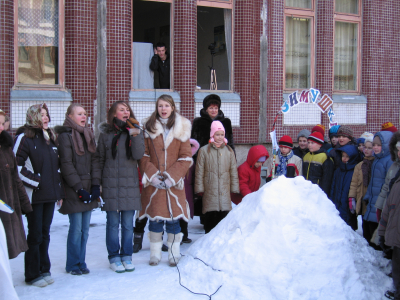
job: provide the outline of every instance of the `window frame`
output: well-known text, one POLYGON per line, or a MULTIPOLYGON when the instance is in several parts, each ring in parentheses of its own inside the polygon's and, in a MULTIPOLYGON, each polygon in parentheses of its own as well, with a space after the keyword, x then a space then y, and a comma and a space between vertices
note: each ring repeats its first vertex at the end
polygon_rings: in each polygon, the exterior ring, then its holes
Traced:
POLYGON ((316 24, 315 19, 315 0, 312 0, 312 9, 308 9, 296 8, 285 6, 284 13, 284 25, 283 32, 284 34, 283 41, 283 91, 284 93, 291 92, 299 90, 298 88, 286 88, 286 17, 294 17, 305 18, 310 19, 312 23, 311 26, 311 40, 310 38, 311 45, 310 47, 311 51, 310 56, 311 54, 310 63, 310 86, 303 89, 308 89, 314 87, 315 85, 316 72, 315 67, 315 34, 316 30, 315 28, 316 24))
MULTIPOLYGON (((360 95, 361 91, 361 69, 362 71, 361 65, 362 59, 361 55, 362 39, 362 0, 358 0, 358 14, 341 13, 334 11, 333 28, 333 51, 335 52, 336 21, 338 22, 358 24, 358 28, 357 30, 358 34, 357 49, 357 75, 356 73, 357 78, 356 82, 357 88, 354 90, 334 90, 334 78, 335 74, 334 65, 334 56, 332 63, 333 76, 332 81, 332 94, 355 94, 360 95)), ((334 8, 336 5, 336 0, 334 1, 334 8)))
MULTIPOLYGON (((211 91, 216 91, 233 92, 234 90, 234 46, 235 42, 234 38, 235 24, 235 11, 233 3, 233 0, 228 1, 208 0, 197 0, 197 6, 212 7, 214 8, 231 9, 231 21, 232 19, 231 28, 231 54, 230 69, 231 71, 229 75, 230 76, 229 85, 230 86, 228 90, 217 90, 203 89, 199 91, 207 92, 211 91)), ((196 66, 197 64, 197 45, 196 47, 196 66)), ((196 72, 196 86, 197 84, 197 70, 196 72)), ((196 45, 197 43, 197 37, 196 39, 196 45)), ((196 92, 199 90, 194 90, 196 92)), ((197 28, 197 23, 196 26, 197 28)))
POLYGON ((20 89, 39 90, 58 90, 65 89, 65 27, 65 11, 64 0, 57 0, 59 9, 58 16, 59 23, 58 28, 58 84, 51 85, 45 84, 42 85, 38 84, 26 84, 18 82, 18 64, 19 60, 18 41, 18 7, 19 1, 15 0, 14 3, 14 88, 20 89))

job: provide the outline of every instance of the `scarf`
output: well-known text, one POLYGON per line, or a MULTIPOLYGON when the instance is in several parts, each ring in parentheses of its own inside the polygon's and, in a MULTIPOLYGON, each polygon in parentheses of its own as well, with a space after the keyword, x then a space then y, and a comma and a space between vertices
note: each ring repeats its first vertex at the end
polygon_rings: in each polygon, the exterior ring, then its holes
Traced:
POLYGON ((46 110, 50 123, 50 117, 48 109, 46 103, 41 103, 43 104, 38 104, 30 106, 27 111, 26 116, 26 121, 25 126, 42 130, 46 143, 49 144, 51 138, 54 142, 56 140, 56 136, 53 130, 49 128, 44 130, 42 121, 41 110, 42 108, 46 110))
POLYGON ((111 149, 112 151, 112 156, 114 160, 116 157, 118 146, 119 139, 121 135, 123 132, 127 133, 127 137, 125 143, 126 152, 126 156, 128 160, 131 158, 131 140, 129 134, 129 129, 126 123, 115 117, 114 117, 113 121, 113 125, 116 132, 112 141, 111 149))
POLYGON ((372 157, 364 157, 363 162, 363 163, 361 166, 362 173, 363 177, 363 184, 366 188, 368 186, 371 176, 371 167, 374 160, 374 159, 373 155, 372 157))
POLYGON ((76 154, 80 156, 81 156, 85 154, 85 150, 82 137, 81 135, 82 133, 88 146, 88 151, 92 153, 96 153, 96 148, 95 139, 94 135, 91 129, 87 127, 87 125, 83 127, 77 124, 76 124, 67 114, 64 122, 63 125, 72 129, 72 138, 76 154))
POLYGON ((280 162, 278 166, 277 165, 276 176, 278 176, 282 175, 286 176, 287 170, 287 165, 288 161, 293 155, 293 151, 291 151, 285 156, 282 155, 280 151, 278 151, 278 155, 279 159, 280 162))

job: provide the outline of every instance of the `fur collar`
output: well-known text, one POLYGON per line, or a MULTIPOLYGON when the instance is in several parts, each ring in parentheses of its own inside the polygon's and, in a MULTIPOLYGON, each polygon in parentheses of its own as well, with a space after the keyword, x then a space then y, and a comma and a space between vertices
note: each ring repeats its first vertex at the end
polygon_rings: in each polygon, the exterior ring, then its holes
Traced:
POLYGON ((6 148, 11 147, 13 147, 13 140, 9 133, 7 131, 3 130, 0 135, 0 145, 6 148))
MULTIPOLYGON (((189 120, 180 115, 181 114, 176 113, 175 122, 174 126, 170 129, 169 133, 165 142, 165 149, 170 145, 174 138, 182 142, 186 142, 190 138, 191 132, 191 124, 189 120)), ((154 140, 158 136, 164 133, 164 130, 162 125, 157 119, 156 124, 156 128, 154 133, 149 133, 144 136, 149 137, 154 140)), ((144 127, 149 118, 142 119, 143 128, 144 127)))
POLYGON ((67 132, 67 133, 71 133, 72 131, 73 130, 69 127, 65 126, 60 126, 58 125, 54 127, 55 132, 59 135, 60 134, 67 132))
POLYGON ((398 131, 394 133, 390 141, 389 148, 391 156, 392 161, 394 161, 398 160, 397 152, 398 152, 396 145, 400 140, 400 131, 398 131))
POLYGON ((98 125, 98 130, 99 128, 100 133, 107 134, 112 133, 114 132, 114 128, 111 126, 106 122, 103 122, 98 125))

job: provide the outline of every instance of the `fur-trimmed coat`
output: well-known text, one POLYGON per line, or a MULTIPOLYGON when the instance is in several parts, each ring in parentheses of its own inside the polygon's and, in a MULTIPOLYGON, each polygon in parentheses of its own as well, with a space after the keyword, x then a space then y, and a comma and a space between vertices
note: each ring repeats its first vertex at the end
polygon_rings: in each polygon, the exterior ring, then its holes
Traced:
POLYGON ((25 235, 24 227, 22 221, 21 215, 29 213, 32 211, 29 198, 26 192, 23 184, 18 174, 18 170, 14 154, 12 150, 13 144, 11 136, 4 130, 0 135, 0 199, 4 201, 9 206, 15 211, 11 214, 0 211, 0 218, 4 226, 6 236, 9 259, 17 257, 20 253, 28 250, 28 247, 25 235))
MULTIPOLYGON (((190 210, 186 197, 184 187, 184 182, 185 176, 193 162, 190 143, 191 124, 189 120, 176 113, 175 124, 170 130, 164 143, 164 137, 165 133, 162 125, 157 119, 154 133, 149 132, 150 136, 146 134, 145 143, 145 152, 139 163, 143 186, 141 198, 142 206, 139 216, 140 219, 147 217, 151 220, 155 220, 172 221, 170 213, 172 213, 174 220, 181 218, 187 222, 190 215, 190 210), (173 185, 169 190, 155 188, 151 183, 152 179, 161 173, 166 178, 172 181, 173 185)), ((148 120, 148 118, 141 121, 144 127, 148 120)))

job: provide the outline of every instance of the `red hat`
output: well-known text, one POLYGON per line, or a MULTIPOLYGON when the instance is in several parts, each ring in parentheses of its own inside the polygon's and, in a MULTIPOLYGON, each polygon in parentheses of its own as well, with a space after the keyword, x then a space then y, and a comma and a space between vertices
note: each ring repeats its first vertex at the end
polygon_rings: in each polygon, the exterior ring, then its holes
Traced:
POLYGON ((321 125, 322 124, 317 124, 319 125, 314 126, 311 131, 312 133, 314 132, 318 132, 322 134, 323 137, 325 134, 325 126, 321 125))
POLYGON ((391 122, 387 122, 383 124, 382 123, 381 130, 382 131, 388 131, 393 132, 393 133, 398 131, 398 130, 391 122))
POLYGON ((278 143, 279 145, 280 146, 292 149, 293 147, 293 142, 290 136, 286 135, 282 136, 278 143))
POLYGON ((322 134, 320 132, 316 131, 314 132, 310 135, 309 136, 307 139, 308 140, 310 140, 322 146, 324 142, 324 138, 322 134))

